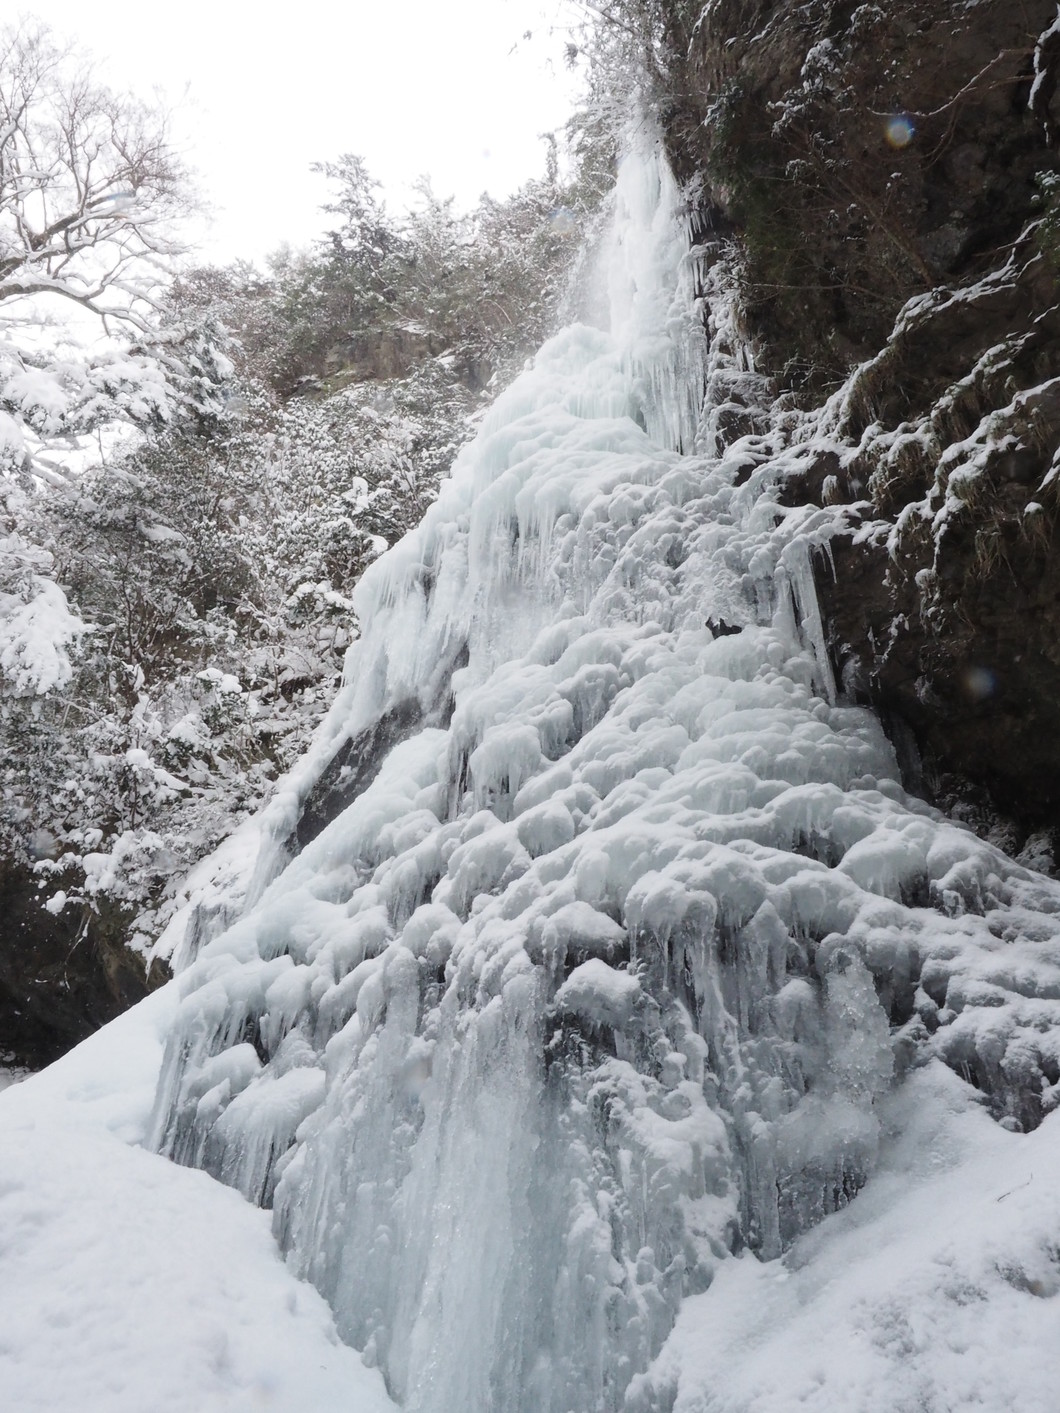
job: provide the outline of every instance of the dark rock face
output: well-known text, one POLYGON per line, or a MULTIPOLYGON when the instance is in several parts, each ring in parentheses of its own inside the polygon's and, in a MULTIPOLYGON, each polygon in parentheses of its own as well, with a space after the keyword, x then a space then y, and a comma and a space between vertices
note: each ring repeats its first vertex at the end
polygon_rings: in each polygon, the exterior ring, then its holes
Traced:
POLYGON ((676 169, 699 192, 693 237, 734 261, 761 370, 772 375, 789 402, 818 415, 832 447, 784 496, 788 501, 849 505, 847 532, 832 542, 832 564, 818 563, 819 590, 838 677, 848 694, 878 706, 905 761, 910 785, 975 822, 1000 813, 1013 823, 1008 846, 1019 849, 1030 831, 1060 832, 1060 555, 1056 554, 1060 496, 1060 291, 1060 187, 1057 140, 1060 39, 1047 33, 1057 13, 1053 0, 896 0, 885 6, 845 0, 718 0, 671 52, 667 137, 676 169))
POLYGON ((3 938, 0 947, 0 1054, 6 1061, 36 1069, 52 1061, 141 998, 165 978, 165 970, 156 963, 149 978, 140 958, 125 946, 127 920, 116 914, 96 913, 71 905, 56 917, 42 908, 36 878, 28 866, 6 860, 0 870, 0 915, 3 938))
POLYGON ((1004 277, 956 299, 943 295, 907 325, 865 372, 865 408, 854 409, 841 429, 857 449, 829 486, 834 500, 868 498, 851 516, 852 530, 833 544, 835 574, 822 568, 817 580, 840 679, 854 695, 866 697, 912 729, 924 762, 923 790, 945 803, 964 793, 962 780, 984 788, 990 801, 1025 832, 1060 824, 1060 755, 1054 727, 1060 690, 1060 563, 1056 555, 1058 496, 1049 478, 1060 443, 1060 314, 1055 303, 1055 278, 1033 241, 1027 240, 1004 277), (871 538, 858 537, 859 522, 876 522, 871 538))
MULTIPOLYGON (((968 0, 895 0, 885 5, 826 0, 715 0, 691 31, 687 49, 670 62, 669 140, 678 175, 699 183, 703 205, 738 233, 748 318, 784 385, 817 395, 884 344, 898 310, 913 295, 985 272, 1023 229, 1034 198, 1036 172, 1055 169, 1045 82, 1037 84, 1035 112, 1030 105, 1038 39, 1056 17, 1052 0, 968 0)), ((1058 59, 1050 52, 1037 57, 1047 74, 1058 59)))
POLYGON ((297 848, 302 849, 313 839, 368 787, 377 776, 387 755, 393 747, 413 734, 424 723, 425 715, 420 702, 410 698, 387 710, 371 727, 344 742, 305 802, 296 829, 297 848))

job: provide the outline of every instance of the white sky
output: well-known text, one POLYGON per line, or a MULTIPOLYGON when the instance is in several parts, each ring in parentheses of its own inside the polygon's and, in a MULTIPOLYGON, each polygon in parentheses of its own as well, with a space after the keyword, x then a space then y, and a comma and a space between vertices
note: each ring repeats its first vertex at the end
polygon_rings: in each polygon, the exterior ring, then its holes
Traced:
POLYGON ((538 135, 562 124, 573 102, 574 83, 562 66, 563 36, 549 33, 562 11, 563 0, 290 0, 281 6, 195 0, 155 6, 136 0, 37 0, 22 13, 50 24, 57 37, 81 41, 94 55, 109 86, 149 97, 156 88, 178 109, 174 131, 216 214, 204 253, 216 261, 242 256, 258 260, 286 239, 297 245, 320 233, 327 219, 318 210, 327 186, 308 166, 348 151, 360 154, 386 188, 391 205, 402 205, 416 176, 429 173, 437 192, 470 206, 484 189, 501 197, 544 168, 544 146, 538 135))

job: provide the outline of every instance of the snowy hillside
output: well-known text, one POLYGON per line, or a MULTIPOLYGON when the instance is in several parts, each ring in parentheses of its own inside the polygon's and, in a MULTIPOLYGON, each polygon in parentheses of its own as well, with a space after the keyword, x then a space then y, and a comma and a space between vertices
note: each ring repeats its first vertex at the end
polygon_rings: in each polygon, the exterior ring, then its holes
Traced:
POLYGON ((569 328, 499 400, 420 527, 372 565, 356 592, 364 634, 347 659, 346 685, 304 763, 260 821, 255 873, 227 883, 244 916, 205 943, 208 884, 179 951, 179 980, 56 1069, 0 1096, 6 1200, 29 1229, 27 1266, 14 1265, 23 1408, 83 1408, 55 1371, 47 1331, 60 1304, 73 1370, 120 1364, 140 1391, 98 1407, 290 1407, 302 1375, 324 1381, 300 1407, 385 1407, 379 1374, 331 1343, 323 1295, 340 1336, 380 1371, 392 1398, 410 1413, 901 1413, 1056 1408, 1060 1353, 1050 1332, 1059 1290, 1060 889, 906 794, 876 718, 836 699, 809 569, 814 545, 826 545, 839 513, 784 506, 783 485, 816 450, 809 420, 769 416, 720 266, 708 276, 707 340, 675 188, 649 141, 622 163, 613 231, 603 262, 611 329, 569 328), (140 1136, 142 1087, 134 1119, 106 1117, 111 1088, 141 1046, 147 1085, 152 1036, 165 1035, 150 1144, 271 1209, 285 1270, 265 1241, 265 1218, 201 1175, 116 1142, 140 1136), (173 1378, 202 1381, 176 1402, 144 1393, 169 1310, 173 1378), (114 1306, 103 1331, 88 1271, 103 1269, 114 1306), (91 1231, 71 1269, 66 1222, 91 1231))

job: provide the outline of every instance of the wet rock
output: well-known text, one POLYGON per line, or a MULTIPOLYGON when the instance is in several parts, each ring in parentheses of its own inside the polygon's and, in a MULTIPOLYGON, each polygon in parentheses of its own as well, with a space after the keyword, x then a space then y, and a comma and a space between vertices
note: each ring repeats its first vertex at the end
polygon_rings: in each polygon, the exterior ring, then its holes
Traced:
POLYGON ((1056 150, 1050 145, 1055 58, 1051 49, 1036 60, 1036 36, 1045 34, 1056 15, 1053 0, 1030 0, 1020 7, 994 0, 967 9, 943 0, 903 0, 884 6, 813 0, 717 0, 686 30, 672 32, 665 124, 677 175, 693 181, 714 227, 734 232, 739 243, 748 320, 782 381, 811 400, 884 344, 896 314, 909 297, 985 270, 1020 234, 1035 194, 1036 173, 1057 170, 1056 150), (1031 81, 1037 62, 1044 68, 1031 109, 1031 81))
POLYGON ((296 830, 297 846, 302 849, 372 783, 390 750, 401 741, 407 739, 423 724, 424 712, 419 702, 409 699, 388 710, 369 728, 346 741, 322 775, 304 805, 296 830))

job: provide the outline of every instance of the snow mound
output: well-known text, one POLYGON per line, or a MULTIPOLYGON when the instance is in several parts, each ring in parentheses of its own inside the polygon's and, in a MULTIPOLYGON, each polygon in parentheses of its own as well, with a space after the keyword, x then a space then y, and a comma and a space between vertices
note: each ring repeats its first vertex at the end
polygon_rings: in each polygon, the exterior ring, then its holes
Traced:
POLYGON ((576 967, 556 993, 555 1004, 558 1010, 579 1017, 590 1025, 599 1025, 617 1028, 629 1023, 635 1006, 642 993, 638 980, 630 974, 616 970, 600 959, 593 958, 576 967))
POLYGON ((161 1055, 161 1030, 171 1022, 176 998, 171 989, 157 994, 89 1040, 49 1070, 0 1093, 0 1380, 5 1408, 34 1413, 245 1413, 262 1408, 293 1413, 382 1413, 393 1408, 380 1377, 337 1339, 330 1313, 319 1295, 285 1269, 269 1231, 267 1216, 204 1174, 178 1167, 136 1145, 146 1123, 161 1055))
POLYGON ((913 1409, 1049 1412, 1056 1408, 1060 1361, 1055 1334, 1060 1283, 1060 1193, 1051 1178, 1060 1163, 1060 1121, 1054 1115, 1030 1137, 1013 1136, 991 1122, 966 1090, 941 1068, 918 1072, 899 1101, 887 1105, 886 1121, 896 1127, 882 1149, 879 1169, 858 1201, 798 1241, 782 1261, 761 1263, 748 1256, 725 1264, 710 1291, 686 1301, 669 1342, 647 1376, 635 1381, 628 1402, 630 1413, 667 1406, 677 1413, 900 1413, 913 1409))

